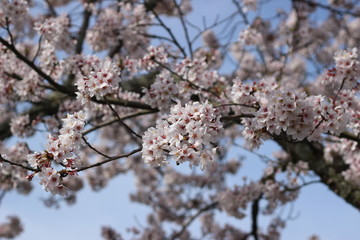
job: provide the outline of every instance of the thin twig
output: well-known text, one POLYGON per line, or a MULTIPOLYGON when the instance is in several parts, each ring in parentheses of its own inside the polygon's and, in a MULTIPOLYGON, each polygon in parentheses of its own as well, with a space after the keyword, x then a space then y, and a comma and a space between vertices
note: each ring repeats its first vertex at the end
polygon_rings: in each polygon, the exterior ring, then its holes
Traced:
POLYGON ((211 93, 213 95, 218 98, 221 98, 216 93, 208 89, 201 87, 187 79, 180 75, 174 71, 169 67, 158 61, 154 59, 153 61, 170 72, 171 73, 178 77, 179 79, 188 83, 193 87, 200 90, 211 93))
POLYGON ((101 152, 94 147, 86 140, 85 136, 82 136, 82 138, 86 145, 91 149, 100 155, 107 158, 111 158, 111 157, 101 152))
POLYGON ((101 162, 96 163, 88 166, 77 169, 76 168, 76 172, 80 172, 91 168, 100 166, 109 162, 120 159, 121 158, 128 157, 136 153, 141 151, 142 149, 142 147, 140 147, 126 154, 119 155, 117 156, 111 157, 101 162))
POLYGON ((10 41, 13 46, 15 43, 14 38, 10 30, 9 21, 9 20, 6 16, 5 21, 6 19, 6 26, 5 28, 10 38, 10 41))
POLYGON ((357 142, 359 147, 360 147, 360 140, 359 136, 351 135, 353 134, 346 132, 342 132, 344 133, 341 133, 338 137, 347 139, 357 142))
POLYGON ((167 27, 167 26, 153 9, 152 12, 153 13, 155 17, 163 28, 166 30, 172 39, 174 44, 177 46, 182 53, 185 59, 187 56, 187 54, 186 53, 177 40, 175 36, 169 27, 167 27))
POLYGON ((51 3, 50 4, 49 0, 45 0, 46 3, 48 7, 50 12, 53 16, 54 17, 58 16, 58 15, 51 3))
POLYGON ((284 191, 296 191, 302 188, 303 187, 314 184, 321 183, 322 183, 321 180, 312 180, 314 181, 310 181, 306 182, 299 186, 292 188, 290 188, 286 186, 284 186, 284 191))
POLYGON ((188 29, 184 20, 184 15, 179 5, 176 0, 173 0, 174 3, 179 13, 179 16, 183 30, 184 30, 185 36, 189 49, 191 59, 193 58, 193 54, 192 43, 189 36, 188 29))
POLYGON ((240 114, 240 115, 224 116, 221 117, 220 120, 221 121, 223 122, 226 121, 238 120, 242 118, 252 118, 256 117, 252 114, 240 114))
POLYGON ((4 198, 7 192, 6 190, 2 190, 0 196, 0 207, 2 202, 2 201, 4 198))
POLYGON ((217 207, 218 206, 218 202, 214 202, 200 209, 199 210, 196 214, 190 217, 188 221, 184 224, 182 226, 181 230, 174 235, 173 235, 171 239, 174 240, 182 235, 190 224, 199 216, 204 212, 208 211, 217 207))
POLYGON ((8 42, 0 36, 0 43, 1 43, 15 54, 17 58, 18 58, 39 74, 39 76, 43 78, 59 91, 66 94, 70 96, 76 96, 76 94, 70 89, 64 86, 59 84, 51 77, 44 72, 30 60, 16 49, 14 45, 8 42))
MULTIPOLYGON (((110 120, 97 125, 91 128, 86 130, 87 131, 82 132, 82 135, 86 135, 92 132, 101 128, 112 124, 119 121, 119 119, 117 118, 110 120)), ((148 114, 158 112, 156 111, 140 111, 142 112, 138 112, 134 113, 121 117, 122 120, 124 120, 139 116, 148 114)))
POLYGON ((137 133, 128 126, 118 114, 115 109, 110 105, 112 104, 108 104, 109 107, 114 114, 122 125, 124 126, 126 130, 130 132, 130 133, 134 135, 140 139, 142 139, 142 136, 137 133))
POLYGON ((41 48, 41 46, 42 36, 40 36, 38 41, 38 45, 37 50, 32 60, 33 64, 34 63, 36 59, 40 52, 41 48))
POLYGON ((3 162, 10 164, 10 165, 19 167, 24 169, 27 170, 35 172, 37 172, 40 170, 31 167, 22 165, 23 164, 16 163, 6 159, 0 154, 0 163, 3 162))
POLYGON ((98 103, 105 104, 110 104, 117 105, 125 107, 133 108, 138 109, 144 109, 156 111, 158 110, 151 107, 151 106, 141 102, 132 101, 118 98, 113 98, 107 97, 106 100, 98 99, 95 98, 97 97, 93 97, 92 99, 91 97, 91 101, 98 103))
POLYGON ((82 51, 83 45, 86 35, 88 27, 90 23, 90 19, 92 14, 90 10, 85 9, 83 13, 83 22, 81 28, 79 29, 77 42, 75 48, 75 52, 76 54, 80 54, 82 51))
POLYGON ((262 196, 259 197, 253 201, 252 206, 251 212, 252 220, 251 234, 254 238, 254 240, 259 240, 258 231, 258 221, 259 207, 259 203, 262 196))
MULTIPOLYGON (((244 24, 250 25, 250 22, 247 17, 245 13, 240 5, 239 1, 235 0, 232 0, 232 1, 235 5, 237 8, 239 13, 243 19, 243 21, 246 23, 244 24)), ((258 46, 256 46, 256 50, 259 55, 260 58, 265 68, 266 70, 267 68, 265 58, 263 53, 258 46)))
POLYGON ((360 17, 360 14, 358 13, 352 12, 348 10, 342 10, 338 8, 336 8, 320 3, 314 1, 306 0, 291 0, 294 2, 299 2, 308 4, 310 6, 315 6, 323 9, 328 10, 336 14, 342 15, 347 14, 356 17, 360 17))

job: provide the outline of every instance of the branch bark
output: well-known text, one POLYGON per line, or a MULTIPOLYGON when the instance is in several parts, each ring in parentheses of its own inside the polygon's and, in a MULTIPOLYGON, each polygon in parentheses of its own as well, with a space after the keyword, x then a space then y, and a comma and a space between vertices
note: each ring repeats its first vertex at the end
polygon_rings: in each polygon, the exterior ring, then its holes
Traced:
POLYGON ((348 168, 348 165, 346 164, 341 156, 337 156, 332 163, 328 163, 324 158, 324 147, 320 143, 314 142, 308 142, 306 141, 295 143, 286 142, 278 139, 274 140, 292 157, 292 161, 296 162, 300 160, 308 163, 310 170, 314 171, 314 173, 320 177, 320 181, 326 185, 331 190, 340 197, 355 208, 360 210, 360 191, 359 187, 345 180, 342 174, 342 172, 348 168))

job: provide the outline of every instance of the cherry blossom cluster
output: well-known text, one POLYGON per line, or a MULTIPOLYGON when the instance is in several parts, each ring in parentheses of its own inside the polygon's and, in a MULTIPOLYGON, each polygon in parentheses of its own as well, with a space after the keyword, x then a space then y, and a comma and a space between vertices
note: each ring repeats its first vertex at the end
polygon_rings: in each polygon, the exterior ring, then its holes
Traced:
POLYGON ((59 172, 54 169, 50 167, 48 168, 42 168, 40 173, 39 171, 38 176, 40 179, 40 183, 45 191, 49 192, 54 195, 58 194, 64 196, 67 194, 67 190, 65 186, 62 183, 62 178, 59 172))
POLYGON ((60 130, 60 135, 56 137, 49 135, 49 137, 46 151, 43 153, 36 152, 28 155, 27 160, 30 166, 39 170, 38 174, 37 174, 40 179, 40 183, 46 191, 48 191, 54 194, 67 195, 67 189, 62 182, 62 177, 60 173, 52 167, 52 162, 54 161, 68 168, 72 168, 77 166, 76 160, 79 156, 79 152, 80 148, 83 143, 81 132, 85 126, 86 115, 82 110, 73 114, 68 114, 67 118, 63 119, 63 126, 60 130))
POLYGON ((202 38, 205 45, 211 49, 215 49, 219 48, 219 42, 215 34, 211 29, 204 31, 202 34, 202 38))
POLYGON ((231 52, 235 59, 239 62, 240 66, 237 70, 236 72, 236 76, 241 79, 255 79, 253 80, 259 79, 259 73, 263 71, 263 67, 259 61, 257 59, 254 53, 246 51, 244 51, 244 45, 243 43, 239 41, 233 45, 232 46, 231 52))
POLYGON ((240 1, 242 2, 244 9, 245 12, 249 10, 256 11, 257 7, 257 0, 244 0, 240 1))
MULTIPOLYGON (((228 174, 235 176, 238 171, 241 164, 239 160, 233 159, 229 161, 216 161, 203 171, 198 172, 198 169, 179 169, 168 166, 161 169, 163 176, 160 177, 158 169, 150 168, 144 165, 140 162, 137 163, 132 160, 128 162, 133 166, 137 179, 136 185, 137 189, 135 193, 131 194, 131 199, 136 202, 152 206, 154 210, 148 215, 148 219, 152 219, 151 229, 140 229, 137 227, 132 227, 130 231, 139 239, 147 239, 150 233, 154 234, 158 234, 163 237, 165 233, 160 231, 161 229, 152 228, 159 223, 170 223, 180 227, 184 219, 184 213, 188 212, 189 207, 195 211, 201 210, 204 206, 213 206, 215 210, 220 208, 213 190, 226 189, 226 181, 228 174), (158 203, 154 206, 152 202, 158 203)), ((181 235, 186 239, 191 239, 191 232, 187 232, 181 235)), ((210 234, 216 230, 206 231, 206 234, 210 234)), ((170 236, 176 232, 175 228, 170 236)))
POLYGON ((0 236, 1 238, 12 239, 19 235, 23 230, 23 228, 20 219, 16 216, 9 216, 8 218, 8 222, 0 224, 0 236))
POLYGON ((13 166, 6 162, 3 162, 2 159, 5 159, 18 164, 26 165, 26 157, 30 152, 30 151, 26 143, 22 142, 18 142, 10 147, 5 146, 1 141, 0 143, 1 158, 0 161, 0 189, 3 191, 7 191, 16 190, 18 193, 26 195, 32 190, 32 186, 30 182, 25 178, 28 174, 27 170, 14 166, 13 166))
POLYGON ((48 18, 44 21, 38 22, 36 22, 34 28, 40 35, 44 37, 44 39, 52 44, 56 49, 60 49, 64 50, 71 49, 71 46, 73 46, 73 43, 70 37, 69 33, 70 21, 68 16, 64 15, 60 15, 60 16, 52 18, 48 18))
POLYGON ((48 41, 44 41, 42 45, 41 51, 39 55, 40 65, 44 71, 46 71, 48 73, 53 73, 54 75, 54 77, 60 73, 62 72, 58 71, 58 63, 59 63, 58 59, 56 55, 56 50, 55 46, 52 42, 48 41))
POLYGON ((124 65, 124 69, 125 69, 130 73, 137 73, 139 71, 138 60, 136 59, 131 59, 127 57, 124 61, 123 63, 124 65))
POLYGON ((100 51, 106 49, 109 45, 114 47, 120 39, 119 33, 119 29, 117 29, 121 26, 122 18, 122 14, 110 8, 106 8, 99 16, 96 23, 88 32, 87 36, 87 40, 92 47, 96 51, 100 51))
MULTIPOLYGON (((170 16, 178 16, 180 15, 179 11, 174 2, 175 1, 169 0, 159 0, 157 4, 156 5, 155 9, 154 9, 157 14, 164 14, 170 16)), ((178 5, 182 14, 185 15, 192 11, 192 6, 190 0, 181 0, 179 4, 178 5)))
POLYGON ((252 27, 248 27, 241 32, 239 37, 240 41, 240 43, 242 43, 245 45, 259 45, 261 42, 262 44, 262 36, 260 32, 256 29, 252 27))
POLYGON ((151 85, 150 89, 144 89, 144 101, 154 108, 158 108, 161 112, 170 109, 171 104, 173 98, 179 98, 179 92, 177 84, 174 82, 174 78, 172 77, 170 71, 165 70, 156 76, 155 82, 151 85))
POLYGON ((89 75, 91 71, 94 71, 94 69, 98 69, 103 63, 101 62, 103 62, 98 56, 94 55, 90 55, 86 56, 82 55, 74 55, 60 62, 61 66, 62 69, 65 74, 77 74, 79 78, 84 77, 80 75, 89 75))
POLYGON ((28 11, 28 1, 24 0, 0 0, 0 7, 1 5, 0 12, 0 25, 3 26, 7 26, 7 24, 14 24, 18 26, 26 20, 26 16, 28 11))
POLYGON ((124 48, 128 56, 133 57, 138 57, 143 54, 144 51, 143 47, 149 45, 149 40, 143 36, 147 33, 147 26, 152 22, 152 18, 145 10, 144 6, 139 4, 121 3, 116 8, 106 8, 100 14, 94 26, 88 30, 87 40, 95 51, 101 51, 109 48, 116 48, 116 46, 120 46, 124 48))
POLYGON ((204 58, 202 59, 195 59, 193 60, 189 59, 185 59, 176 65, 175 70, 176 73, 181 76, 185 79, 196 84, 201 87, 205 88, 209 88, 210 87, 217 81, 223 81, 223 77, 222 79, 218 74, 217 71, 211 70, 208 69, 208 65, 205 60, 204 58))
MULTIPOLYGON (((40 77, 34 77, 34 72, 14 55, 11 51, 7 51, 6 47, 0 44, 0 104, 8 104, 17 101, 25 95, 21 92, 21 88, 29 84, 27 83, 36 82, 40 77), (17 75, 17 79, 13 77, 17 75), (33 75, 34 79, 31 79, 33 75), (23 81, 17 81, 21 79, 23 81)), ((19 44, 16 46, 19 51, 32 53, 32 48, 26 48, 26 46, 22 44, 19 44)), ((38 93, 43 90, 37 90, 36 93, 38 93)), ((30 87, 35 88, 36 84, 30 87)), ((31 92, 27 93, 31 95, 31 92)), ((37 98, 34 95, 33 98, 37 98)))
POLYGON ((244 231, 243 231, 236 227, 230 224, 226 224, 223 226, 216 222, 215 217, 215 213, 211 212, 206 212, 206 213, 202 215, 200 219, 201 225, 201 229, 203 236, 209 236, 209 239, 221 239, 225 237, 223 236, 231 236, 230 240, 238 239, 242 239, 247 237, 248 235, 249 234, 244 231))
POLYGON ((218 71, 210 69, 205 57, 201 58, 195 58, 192 60, 187 58, 176 64, 175 69, 176 74, 181 77, 182 81, 179 84, 179 88, 182 99, 190 99, 191 95, 199 93, 204 97, 204 99, 208 96, 214 96, 214 94, 218 94, 218 87, 226 83, 224 76, 219 75, 218 71), (209 91, 202 91, 199 89, 205 89, 209 91))
MULTIPOLYGON (((244 0, 232 1, 235 11, 209 25, 204 21, 204 30, 199 29, 184 16, 191 11, 191 0, 102 1, 92 0, 45 0, 40 10, 35 0, 0 0, 0 192, 16 191, 27 195, 32 189, 31 179, 37 178, 50 197, 44 202, 48 206, 57 206, 58 200, 73 204, 76 192, 83 187, 83 181, 76 174, 86 169, 86 178, 94 192, 106 187, 110 180, 119 174, 130 173, 136 178, 136 190, 130 196, 132 201, 144 204, 152 208, 144 228, 129 228, 129 233, 134 235, 134 239, 193 239, 190 225, 201 216, 201 238, 220 239, 280 239, 280 230, 286 223, 276 217, 266 228, 255 226, 256 216, 274 214, 279 207, 296 199, 301 188, 319 180, 344 199, 344 192, 356 192, 360 184, 360 158, 359 141, 360 127, 359 62, 360 17, 356 16, 360 8, 349 0, 307 1, 296 1, 280 10, 269 19, 248 11, 266 8, 270 1, 244 0), (240 164, 245 159, 228 160, 227 155, 239 138, 245 139, 251 148, 259 147, 264 140, 272 139, 284 148, 274 159, 253 152, 268 165, 258 182, 244 176, 244 184, 230 186, 231 178, 238 182, 240 164), (42 152, 33 152, 24 141, 8 147, 10 136, 24 138, 44 131, 49 133, 45 148, 42 152), (248 232, 230 224, 223 225, 216 222, 219 210, 240 219, 245 217, 251 204, 253 225, 248 232), (177 18, 181 32, 170 28, 168 19, 177 18), (96 142, 88 143, 84 135, 91 132, 98 135, 96 142), (172 167, 187 162, 191 169, 172 167), (330 11, 319 18, 313 13, 330 11), (235 56, 229 65, 229 51, 235 56), (314 173, 318 179, 308 182, 314 173), (200 36, 203 41, 203 46, 198 45, 200 36), (143 146, 131 151, 139 143, 143 146), (238 22, 247 24, 239 28, 238 22), (314 164, 313 160, 324 164, 314 164), (232 42, 237 33, 237 40, 232 42)), ((0 238, 16 237, 22 228, 19 220, 12 216, 7 224, 0 224, 0 238)), ((113 228, 105 227, 101 233, 105 239, 123 239, 113 228)), ((360 208, 357 195, 345 199, 356 208, 360 208)), ((31 147, 31 138, 26 140, 31 147)))
POLYGON ((204 188, 205 187, 210 189, 214 187, 219 189, 224 187, 223 179, 225 175, 230 174, 235 175, 241 167, 241 162, 233 159, 224 163, 220 163, 216 161, 205 170, 205 171, 200 174, 193 174, 189 175, 176 171, 175 169, 167 168, 164 175, 164 183, 168 189, 173 189, 179 186, 185 186, 189 184, 194 187, 204 188))
POLYGON ((106 95, 115 93, 119 88, 120 76, 120 69, 113 63, 112 63, 110 59, 106 59, 98 66, 86 76, 78 80, 76 84, 81 95, 86 98, 96 97, 97 99, 101 99, 106 95))
POLYGON ((215 45, 213 46, 208 46, 208 48, 202 47, 203 48, 198 48, 194 54, 194 59, 202 59, 208 64, 208 68, 211 69, 219 69, 221 66, 223 62, 223 56, 220 50, 220 49, 211 48, 217 46, 215 45))
POLYGON ((168 50, 169 50, 167 45, 162 45, 160 46, 150 46, 145 50, 141 56, 142 57, 135 58, 131 58, 128 56, 124 59, 123 64, 124 69, 128 72, 132 74, 137 73, 143 70, 151 71, 152 70, 160 65, 167 65, 169 56, 168 50))
POLYGON ((340 87, 343 89, 351 89, 358 86, 358 78, 360 75, 360 63, 358 59, 358 51, 357 47, 352 49, 344 50, 340 50, 335 53, 334 58, 336 65, 335 67, 326 71, 323 75, 322 79, 322 83, 326 85, 332 85, 335 89, 340 87))
POLYGON ((158 66, 160 65, 158 64, 164 64, 168 62, 168 55, 164 47, 160 46, 154 47, 156 46, 150 46, 147 50, 147 52, 143 57, 139 63, 140 67, 143 69, 150 70, 158 66))
POLYGON ((228 214, 237 218, 241 219, 246 216, 245 212, 248 206, 248 204, 252 202, 261 198, 266 199, 267 203, 262 213, 266 215, 271 215, 279 205, 283 205, 294 200, 298 195, 298 191, 293 190, 291 191, 286 191, 286 188, 280 185, 280 183, 272 180, 268 180, 263 182, 251 182, 242 186, 235 186, 233 190, 228 189, 225 191, 218 193, 217 198, 219 202, 221 208, 228 214))
POLYGON ((27 76, 26 74, 22 80, 15 83, 14 89, 16 93, 20 98, 23 101, 38 101, 44 96, 45 92, 45 90, 38 86, 42 83, 38 75, 33 71, 32 71, 27 74, 27 76))
POLYGON ((13 135, 14 134, 16 136, 24 138, 24 137, 28 137, 34 134, 34 129, 33 129, 31 124, 29 115, 20 115, 13 118, 12 119, 10 123, 10 129, 13 135))
POLYGON ((246 210, 248 204, 257 199, 261 196, 263 188, 261 185, 255 182, 251 182, 246 185, 241 187, 237 186, 232 190, 228 189, 225 191, 218 193, 217 199, 219 200, 220 208, 230 215, 240 219, 244 218, 246 215, 244 211, 246 210))
POLYGON ((86 112, 80 111, 73 114, 68 114, 66 118, 62 119, 63 122, 63 126, 60 130, 60 135, 56 137, 49 135, 47 149, 47 153, 50 153, 53 157, 54 161, 65 164, 69 167, 73 166, 75 158, 77 158, 79 153, 80 148, 83 143, 82 136, 81 132, 84 128, 87 117, 86 112))
POLYGON ((342 174, 346 180, 360 186, 360 152, 359 148, 358 143, 350 140, 344 139, 333 139, 338 142, 334 143, 327 143, 324 150, 324 157, 327 162, 330 163, 337 161, 337 158, 341 156, 344 160, 344 162, 349 166, 346 170, 342 172, 342 174))
POLYGON ((349 120, 347 126, 348 130, 351 130, 352 134, 359 135, 360 131, 360 99, 358 95, 356 90, 352 89, 353 90, 343 90, 337 95, 336 104, 346 110, 346 111, 349 115, 349 120))
POLYGON ((345 130, 349 120, 349 114, 341 106, 333 104, 332 102, 321 96, 308 96, 303 92, 298 93, 285 88, 280 87, 268 80, 263 80, 259 83, 247 84, 237 81, 233 86, 232 91, 234 102, 242 104, 250 104, 254 109, 258 108, 254 114, 254 118, 250 119, 244 119, 243 123, 245 127, 243 134, 252 149, 259 146, 261 138, 267 139, 271 136, 277 136, 284 133, 293 140, 297 141, 301 141, 306 138, 310 141, 321 139, 321 133, 329 133, 337 135, 345 130))
POLYGON ((214 160, 216 148, 210 147, 211 143, 215 143, 222 132, 223 128, 215 109, 207 102, 203 103, 195 102, 189 103, 182 107, 180 103, 174 106, 170 110, 170 115, 164 120, 157 123, 156 127, 151 127, 144 133, 143 140, 143 150, 142 150, 144 162, 154 167, 167 165, 168 161, 166 157, 170 156, 178 164, 188 161, 190 165, 200 166, 203 168, 214 160))
POLYGON ((293 201, 298 197, 299 191, 296 191, 297 184, 292 182, 289 183, 290 187, 286 185, 284 186, 278 181, 268 180, 262 185, 263 187, 263 191, 264 197, 267 201, 267 205, 265 207, 263 211, 263 214, 271 215, 276 209, 277 207, 293 201), (289 188, 290 190, 286 189, 289 188))

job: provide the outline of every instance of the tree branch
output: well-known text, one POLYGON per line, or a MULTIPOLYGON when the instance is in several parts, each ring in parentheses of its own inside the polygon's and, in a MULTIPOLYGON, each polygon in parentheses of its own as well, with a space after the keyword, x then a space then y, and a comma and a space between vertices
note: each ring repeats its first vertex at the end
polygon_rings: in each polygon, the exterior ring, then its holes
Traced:
POLYGON ((6 159, 0 154, 0 163, 3 162, 10 164, 10 165, 19 167, 24 169, 27 170, 35 172, 37 172, 40 170, 31 167, 22 165, 23 164, 16 163, 6 159))
POLYGON ((39 76, 45 79, 46 81, 60 92, 64 93, 70 96, 76 96, 74 92, 70 89, 64 86, 59 84, 51 77, 44 72, 30 60, 16 49, 15 46, 9 43, 4 39, 0 36, 0 43, 1 43, 16 55, 16 57, 20 59, 22 61, 32 69, 39 74, 39 76))
POLYGON ((251 212, 252 220, 251 234, 254 238, 254 240, 259 240, 258 233, 258 222, 259 206, 259 202, 261 198, 261 195, 260 197, 253 201, 252 206, 251 212))
MULTIPOLYGON (((110 120, 97 125, 81 133, 84 135, 86 135, 91 132, 92 132, 101 128, 112 124, 119 121, 119 119, 117 118, 110 120)), ((121 117, 122 120, 124 120, 139 116, 148 114, 158 112, 156 111, 141 111, 143 112, 139 112, 131 114, 121 117)))
POLYGON ((88 166, 76 169, 75 170, 76 172, 80 172, 91 168, 100 166, 109 162, 120 159, 121 158, 128 157, 136 153, 141 151, 142 149, 142 147, 140 147, 126 154, 119 155, 117 156, 111 157, 101 162, 96 163, 88 166))
POLYGON ((190 224, 198 217, 203 213, 212 209, 216 208, 218 206, 218 202, 214 202, 198 210, 198 212, 194 215, 190 217, 188 221, 184 224, 183 223, 182 227, 179 232, 175 233, 171 238, 173 240, 174 240, 182 235, 190 224))
POLYGON ((280 139, 274 139, 291 157, 293 162, 304 161, 308 163, 310 170, 314 171, 316 175, 320 176, 320 181, 329 187, 332 191, 338 195, 351 205, 360 211, 360 191, 359 187, 345 180, 344 176, 341 174, 344 170, 348 169, 348 165, 346 164, 341 156, 337 156, 331 164, 327 162, 324 158, 324 147, 320 143, 314 142, 309 142, 305 141, 294 143, 286 142, 280 139))
POLYGON ((308 4, 308 5, 313 7, 315 6, 323 9, 328 10, 336 14, 342 15, 346 14, 350 15, 354 17, 360 17, 360 14, 358 13, 352 12, 348 10, 342 10, 338 8, 331 7, 331 6, 320 3, 310 0, 291 0, 294 2, 299 2, 308 4))

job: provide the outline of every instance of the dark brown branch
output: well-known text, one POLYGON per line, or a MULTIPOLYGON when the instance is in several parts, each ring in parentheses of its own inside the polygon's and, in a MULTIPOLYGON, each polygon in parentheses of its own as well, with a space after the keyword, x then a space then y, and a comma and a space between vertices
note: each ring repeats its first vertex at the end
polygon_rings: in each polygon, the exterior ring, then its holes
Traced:
POLYGON ((84 40, 85 40, 86 34, 90 21, 91 15, 91 11, 85 9, 83 13, 83 22, 78 33, 78 37, 77 42, 75 48, 75 52, 76 54, 80 54, 82 52, 84 40))
POLYGON ((7 192, 8 191, 2 190, 0 194, 0 207, 2 202, 2 201, 4 198, 7 192))
POLYGON ((259 206, 259 202, 261 198, 261 195, 260 197, 253 201, 252 206, 251 213, 252 221, 251 234, 254 238, 254 240, 259 240, 258 233, 258 222, 259 206))
MULTIPOLYGON (((112 124, 119 121, 119 119, 117 118, 110 120, 97 125, 87 130, 82 133, 83 135, 87 135, 88 133, 92 132, 101 128, 112 124)), ((139 112, 131 114, 121 117, 122 120, 124 120, 139 116, 154 113, 158 111, 141 111, 143 112, 139 112)))
POLYGON ((179 232, 175 233, 171 238, 173 240, 180 237, 185 231, 190 224, 203 213, 207 211, 211 210, 217 207, 218 206, 218 202, 214 202, 198 210, 198 212, 194 215, 190 217, 188 221, 184 224, 183 223, 182 227, 179 232))
POLYGON ((64 86, 59 84, 51 77, 44 72, 30 60, 16 49, 15 46, 9 43, 4 39, 0 37, 0 43, 1 43, 16 55, 16 57, 20 59, 22 61, 32 69, 39 74, 39 76, 43 78, 48 82, 60 92, 64 93, 70 96, 76 96, 74 92, 70 89, 64 86))
POLYGON ((170 72, 171 73, 176 76, 181 80, 186 82, 189 83, 190 86, 196 89, 202 90, 203 91, 208 92, 215 96, 215 97, 220 98, 217 93, 214 92, 209 89, 204 89, 206 88, 201 87, 187 79, 177 73, 169 67, 158 61, 154 59, 153 61, 170 72))
POLYGON ((38 169, 33 168, 28 166, 25 166, 21 164, 13 162, 4 158, 3 157, 0 153, 0 163, 3 162, 10 164, 10 165, 19 167, 24 169, 27 170, 35 172, 38 172, 38 169))
POLYGON ((224 122, 227 121, 240 120, 242 118, 252 118, 256 117, 252 114, 241 114, 241 115, 225 116, 221 117, 220 120, 220 121, 224 122))
POLYGON ((193 58, 193 54, 192 43, 189 36, 188 29, 184 20, 184 15, 179 5, 176 0, 173 0, 174 4, 177 9, 182 27, 185 34, 185 38, 188 45, 189 50, 191 59, 193 58))
POLYGON ((332 12, 336 14, 343 15, 345 14, 350 15, 354 17, 360 17, 360 14, 358 13, 352 12, 348 10, 342 10, 338 8, 331 7, 331 6, 320 3, 314 1, 308 0, 291 0, 294 2, 299 2, 308 4, 310 6, 314 7, 318 7, 332 12))
POLYGON ((241 6, 240 5, 239 1, 236 0, 232 0, 232 1, 237 8, 239 14, 240 14, 244 21, 246 25, 249 25, 250 23, 248 19, 241 6))
POLYGON ((342 172, 348 169, 349 166, 345 163, 342 156, 336 156, 332 164, 328 162, 324 159, 324 147, 320 143, 314 142, 309 142, 305 141, 294 143, 287 142, 280 139, 274 139, 291 157, 293 162, 297 162, 301 160, 307 162, 310 170, 314 171, 315 174, 320 177, 320 181, 329 187, 332 191, 338 195, 351 205, 360 211, 360 188, 354 184, 345 180, 342 172))
POLYGON ((303 184, 296 187, 291 187, 291 188, 285 185, 284 187, 284 191, 297 191, 306 186, 308 186, 314 184, 321 183, 321 181, 319 180, 312 180, 314 181, 310 181, 303 183, 303 184))
MULTIPOLYGON (((46 101, 36 104, 30 109, 22 113, 24 115, 28 114, 30 117, 30 121, 39 117, 47 115, 52 115, 57 113, 59 105, 58 104, 55 100, 50 100, 52 101, 46 101)), ((12 134, 10 130, 10 118, 6 118, 3 122, 0 123, 0 140, 3 140, 8 138, 12 136, 12 134)))
POLYGON ((85 137, 86 136, 82 136, 82 138, 86 145, 91 149, 100 155, 106 158, 110 158, 111 157, 101 152, 94 147, 89 143, 85 137))
POLYGON ((177 40, 175 36, 169 27, 166 26, 166 25, 159 16, 154 10, 151 10, 155 17, 163 28, 167 31, 173 41, 174 44, 176 45, 183 55, 184 59, 185 58, 187 57, 186 53, 177 40))
POLYGON ((150 106, 144 103, 133 101, 126 100, 117 98, 109 98, 108 96, 106 100, 99 100, 94 97, 94 98, 91 99, 91 101, 103 104, 109 104, 117 105, 125 107, 133 108, 138 109, 156 110, 150 106))
POLYGON ((132 134, 137 137, 141 139, 142 139, 142 137, 128 126, 118 114, 115 109, 110 105, 112 104, 108 104, 109 107, 118 120, 130 134, 132 134))
MULTIPOLYGON (((248 19, 241 6, 240 5, 239 1, 236 0, 232 0, 232 1, 237 8, 238 11, 246 25, 250 25, 250 21, 248 19)), ((256 50, 259 55, 262 62, 266 70, 266 63, 265 58, 263 53, 258 46, 257 48, 256 46, 256 50)))
POLYGON ((100 166, 109 162, 120 159, 121 158, 128 157, 136 153, 141 151, 142 149, 142 147, 140 147, 126 154, 124 154, 108 158, 105 160, 101 162, 96 163, 88 166, 77 169, 76 168, 76 172, 80 172, 91 168, 100 166))
POLYGON ((50 4, 49 0, 45 0, 46 3, 52 16, 54 17, 58 16, 58 15, 51 3, 50 4))
POLYGON ((340 134, 339 137, 342 138, 348 139, 353 141, 357 142, 359 147, 360 147, 360 138, 347 132, 344 132, 340 134))

